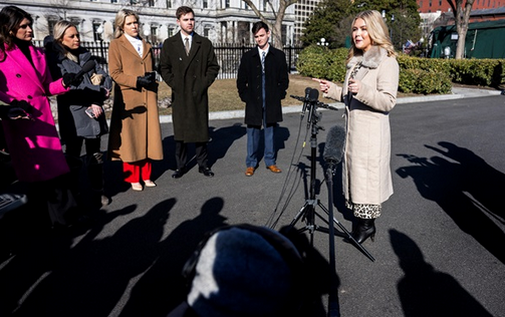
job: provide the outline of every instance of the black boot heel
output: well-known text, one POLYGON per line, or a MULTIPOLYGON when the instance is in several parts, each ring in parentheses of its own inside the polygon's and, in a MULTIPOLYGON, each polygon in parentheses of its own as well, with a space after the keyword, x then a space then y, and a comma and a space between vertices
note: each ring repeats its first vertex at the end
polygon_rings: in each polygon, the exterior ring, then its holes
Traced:
POLYGON ((374 241, 376 230, 374 222, 375 222, 375 219, 366 219, 358 218, 358 220, 352 232, 352 236, 357 242, 361 244, 369 238, 373 241, 374 241))

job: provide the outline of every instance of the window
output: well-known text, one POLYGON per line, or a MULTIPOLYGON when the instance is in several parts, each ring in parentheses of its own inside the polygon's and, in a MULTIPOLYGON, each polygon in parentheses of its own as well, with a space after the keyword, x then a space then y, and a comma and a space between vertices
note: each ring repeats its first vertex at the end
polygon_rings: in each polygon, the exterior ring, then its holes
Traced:
POLYGON ((58 19, 57 17, 52 16, 47 18, 48 24, 48 33, 51 35, 53 35, 53 28, 56 23, 57 23, 58 19))
POLYGON ((230 0, 225 0, 225 8, 230 8, 230 0))
POLYGON ((169 26, 167 30, 168 36, 169 37, 173 36, 175 33, 175 28, 170 26, 169 26))
POLYGON ((237 26, 237 37, 239 41, 243 44, 249 44, 250 42, 251 36, 250 27, 250 23, 248 22, 238 21, 237 26))
POLYGON ((166 6, 168 9, 172 8, 172 0, 166 0, 166 6))
POLYGON ((223 22, 221 22, 221 41, 222 43, 226 43, 227 41, 227 22, 225 21, 223 22))
POLYGON ((70 22, 74 25, 75 25, 76 28, 78 32, 80 32, 81 22, 84 21, 79 18, 75 17, 72 18, 70 18, 70 22))
POLYGON ((157 43, 158 41, 158 27, 155 25, 151 25, 150 30, 151 43, 157 43))
POLYGON ((202 6, 204 9, 208 8, 208 0, 203 0, 202 6))
POLYGON ((287 45, 288 44, 287 41, 287 27, 286 25, 282 25, 281 28, 281 40, 283 44, 283 45, 287 45))
POLYGON ((100 41, 102 40, 103 26, 101 21, 94 21, 93 24, 93 35, 94 41, 100 41))

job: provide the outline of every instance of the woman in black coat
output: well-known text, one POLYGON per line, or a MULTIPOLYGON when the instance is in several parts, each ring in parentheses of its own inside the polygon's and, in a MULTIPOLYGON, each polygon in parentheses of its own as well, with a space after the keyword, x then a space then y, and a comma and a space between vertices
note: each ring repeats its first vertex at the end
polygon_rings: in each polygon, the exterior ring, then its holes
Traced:
POLYGON ((69 73, 77 74, 83 70, 83 66, 89 70, 84 73, 83 79, 77 86, 73 85, 68 93, 57 98, 60 135, 66 146, 66 154, 73 176, 74 190, 78 192, 79 176, 79 171, 82 164, 81 158, 81 149, 84 140, 86 151, 86 163, 89 180, 93 191, 100 195, 101 205, 107 205, 110 199, 103 194, 103 174, 102 170, 103 162, 102 153, 100 149, 100 136, 108 132, 103 106, 104 101, 108 98, 112 85, 112 79, 92 58, 90 52, 80 46, 79 34, 76 27, 68 21, 63 20, 56 23, 53 29, 54 39, 53 45, 57 69, 53 65, 53 70, 59 77, 69 73), (89 68, 90 63, 94 66, 89 68))

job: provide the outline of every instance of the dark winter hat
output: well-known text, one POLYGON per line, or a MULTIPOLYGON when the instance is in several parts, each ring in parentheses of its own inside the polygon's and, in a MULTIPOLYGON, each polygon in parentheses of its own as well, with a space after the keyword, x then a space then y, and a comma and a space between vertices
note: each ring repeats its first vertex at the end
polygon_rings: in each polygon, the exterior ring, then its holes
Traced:
POLYGON ((227 227, 212 234, 203 246, 198 257, 194 270, 191 288, 187 298, 187 303, 200 317, 255 316, 280 316, 284 315, 297 305, 296 292, 298 270, 301 266, 301 258, 293 244, 286 238, 277 232, 267 228, 244 225, 227 227))

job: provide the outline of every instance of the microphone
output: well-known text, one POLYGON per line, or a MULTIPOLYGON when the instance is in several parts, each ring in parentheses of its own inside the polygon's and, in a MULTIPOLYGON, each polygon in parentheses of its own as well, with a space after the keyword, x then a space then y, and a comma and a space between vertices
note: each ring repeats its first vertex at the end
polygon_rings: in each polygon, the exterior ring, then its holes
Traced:
POLYGON ((311 92, 312 89, 310 87, 306 87, 305 92, 305 96, 303 106, 302 113, 305 113, 307 107, 307 103, 309 100, 311 92))
POLYGON ((76 74, 75 78, 77 79, 81 77, 86 73, 95 68, 96 64, 97 63, 93 60, 88 60, 82 67, 82 69, 76 74))
POLYGON ((326 104, 325 104, 321 102, 317 102, 317 107, 319 107, 331 110, 338 111, 339 109, 333 106, 326 104))
POLYGON ((343 155, 345 144, 346 133, 344 128, 340 126, 336 125, 331 128, 328 133, 324 150, 323 154, 324 160, 328 163, 333 164, 337 164, 341 162, 343 155))
POLYGON ((316 103, 318 101, 319 93, 317 89, 313 89, 311 88, 306 88, 306 93, 307 91, 307 89, 309 89, 309 102, 312 103, 316 103))

